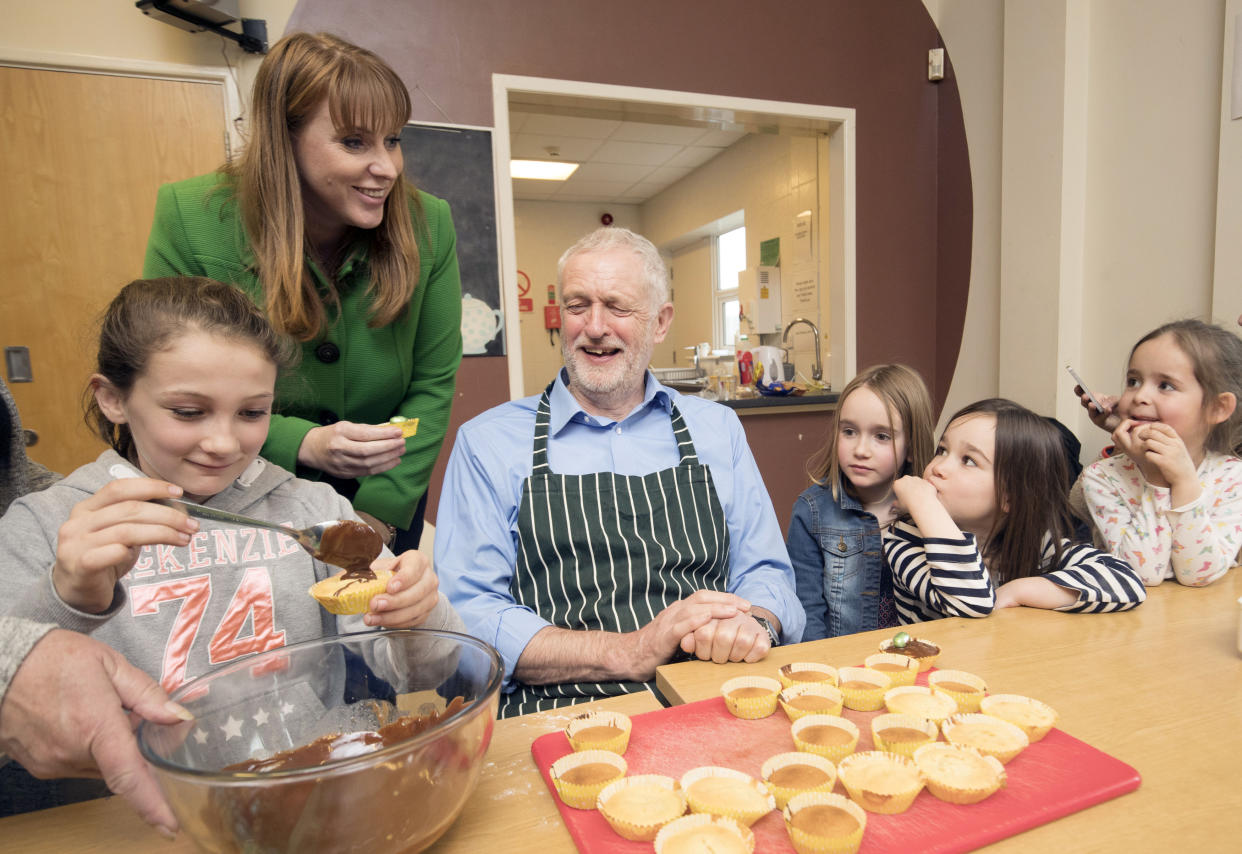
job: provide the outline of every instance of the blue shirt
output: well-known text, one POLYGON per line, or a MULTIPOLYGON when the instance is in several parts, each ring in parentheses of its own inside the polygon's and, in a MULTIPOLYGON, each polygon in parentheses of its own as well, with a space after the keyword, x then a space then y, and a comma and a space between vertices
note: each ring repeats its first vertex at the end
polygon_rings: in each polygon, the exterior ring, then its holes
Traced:
POLYGON ((794 505, 787 543, 795 574, 798 595, 806 613, 805 640, 814 640, 897 625, 897 615, 893 607, 891 574, 883 556, 880 531, 877 519, 846 491, 843 483, 838 487, 839 501, 834 499, 831 490, 815 484, 801 494, 794 505))
MULTIPOLYGON (((707 466, 726 517, 730 538, 728 591, 772 612, 781 622, 783 643, 801 640, 805 617, 795 591, 794 578, 776 516, 737 415, 725 406, 681 394, 658 383, 648 372, 642 403, 623 420, 613 421, 587 414, 568 390, 562 370, 550 395, 549 465, 554 473, 576 475, 608 470, 623 475, 644 475, 678 465, 679 457, 669 418, 674 399, 686 422, 700 462, 707 466)), ((495 646, 503 656, 507 682, 529 640, 550 623, 516 603, 510 591, 517 556, 517 517, 524 481, 531 473, 535 416, 539 395, 502 404, 464 424, 458 432, 448 465, 436 520, 435 567, 443 590, 473 634, 495 646)))

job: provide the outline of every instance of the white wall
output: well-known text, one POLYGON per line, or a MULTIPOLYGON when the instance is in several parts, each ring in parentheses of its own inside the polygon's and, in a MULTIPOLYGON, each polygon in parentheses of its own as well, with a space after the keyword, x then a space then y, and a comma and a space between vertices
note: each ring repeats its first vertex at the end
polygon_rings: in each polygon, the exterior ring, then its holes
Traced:
POLYGON ((1242 213, 1236 206, 1242 175, 1242 127, 1221 123, 1225 0, 1008 0, 1002 6, 965 0, 935 0, 926 4, 939 25, 959 80, 971 157, 975 199, 974 265, 962 352, 946 409, 997 392, 1061 418, 1082 437, 1087 458, 1108 440, 1079 413, 1062 363, 1070 360, 1097 390, 1116 393, 1130 346, 1142 333, 1172 317, 1213 314, 1220 320, 1232 319, 1225 304, 1240 298, 1242 213), (985 362, 995 340, 995 374, 985 362), (1233 198, 1221 208, 1217 196, 1233 198))
POLYGON ((1234 78, 1239 80, 1238 89, 1242 89, 1242 39, 1238 38, 1238 28, 1242 27, 1242 0, 1227 0, 1224 21, 1224 41, 1221 96, 1215 253, 1212 315, 1219 322, 1242 321, 1242 118, 1231 119, 1231 98, 1242 100, 1242 91, 1235 91, 1234 78))
POLYGON ((559 334, 550 338, 544 327, 543 306, 547 304, 547 287, 556 285, 556 264, 562 253, 580 238, 600 226, 600 217, 605 211, 612 214, 615 225, 643 233, 638 207, 633 205, 605 205, 532 201, 515 201, 515 237, 518 270, 530 277, 531 287, 529 295, 534 301, 534 312, 519 312, 524 395, 540 393, 562 365, 559 334))
POLYGON ((943 418, 975 400, 995 396, 999 387, 999 354, 1002 88, 1003 84, 1004 4, 971 0, 925 0, 946 44, 957 81, 962 104, 970 164, 973 199, 973 232, 970 287, 959 359, 944 406, 943 418))
MULTIPOLYGON (((747 136, 695 171, 641 205, 646 236, 662 248, 707 225, 739 210, 745 210, 748 267, 758 265, 760 242, 777 236, 781 241, 784 271, 788 271, 796 214, 812 209, 816 231, 823 233, 824 221, 820 214, 817 140, 813 137, 755 134, 747 136)), ((705 323, 701 317, 692 326, 683 324, 681 332, 670 336, 677 349, 710 339, 702 331, 711 328, 711 280, 700 277, 678 283, 676 305, 684 320, 689 312, 708 314, 705 323)), ((791 336, 794 362, 808 375, 815 345, 808 329, 791 336)), ((824 352, 830 352, 825 318, 829 298, 821 293, 820 310, 812 315, 821 331, 824 352)), ((788 294, 782 291, 782 301, 788 303, 788 294)), ((817 256, 821 241, 815 239, 817 256)))

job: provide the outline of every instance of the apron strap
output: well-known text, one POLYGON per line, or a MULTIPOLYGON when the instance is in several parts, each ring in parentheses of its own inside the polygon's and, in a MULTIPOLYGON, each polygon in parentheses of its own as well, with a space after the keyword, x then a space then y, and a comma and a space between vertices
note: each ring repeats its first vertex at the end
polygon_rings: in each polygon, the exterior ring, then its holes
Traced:
MULTIPOLYGON (((550 395, 555 383, 554 379, 545 389, 538 404, 532 445, 532 475, 551 473, 548 461, 548 442, 550 427, 550 395)), ((698 464, 698 457, 690 433, 683 417, 675 403, 670 400, 671 412, 670 418, 674 436, 678 446, 679 460, 678 465, 698 464)))

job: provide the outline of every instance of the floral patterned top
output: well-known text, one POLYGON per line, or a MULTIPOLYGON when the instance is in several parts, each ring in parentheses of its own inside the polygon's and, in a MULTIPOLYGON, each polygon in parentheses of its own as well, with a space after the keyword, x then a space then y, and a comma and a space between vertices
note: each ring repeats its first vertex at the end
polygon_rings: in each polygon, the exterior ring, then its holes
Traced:
POLYGON ((1083 472, 1084 493, 1094 524, 1111 552, 1129 562, 1147 586, 1155 586, 1170 577, 1187 586, 1204 586, 1218 579, 1238 561, 1242 540, 1242 459, 1209 451, 1197 471, 1203 490, 1198 499, 1181 507, 1171 508, 1171 490, 1149 484, 1138 467, 1128 456, 1121 454, 1092 462, 1083 472))

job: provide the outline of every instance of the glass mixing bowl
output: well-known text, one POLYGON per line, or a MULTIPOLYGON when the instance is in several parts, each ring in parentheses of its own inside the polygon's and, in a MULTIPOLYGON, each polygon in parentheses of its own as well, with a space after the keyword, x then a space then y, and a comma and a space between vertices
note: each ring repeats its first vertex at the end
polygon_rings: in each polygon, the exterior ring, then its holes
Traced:
POLYGON ((491 737, 504 667, 494 648, 471 637, 451 632, 414 629, 355 633, 291 645, 237 661, 182 686, 173 695, 196 719, 170 726, 144 722, 137 733, 139 743, 185 833, 207 852, 418 852, 431 845, 454 821, 474 788, 491 737), (322 765, 259 773, 229 767, 303 747, 328 735, 374 732, 401 715, 442 713, 456 696, 464 701, 460 708, 421 732, 395 734, 371 752, 359 753, 366 736, 335 740, 331 755, 311 757, 309 750, 296 754, 300 760, 323 759, 322 765))

